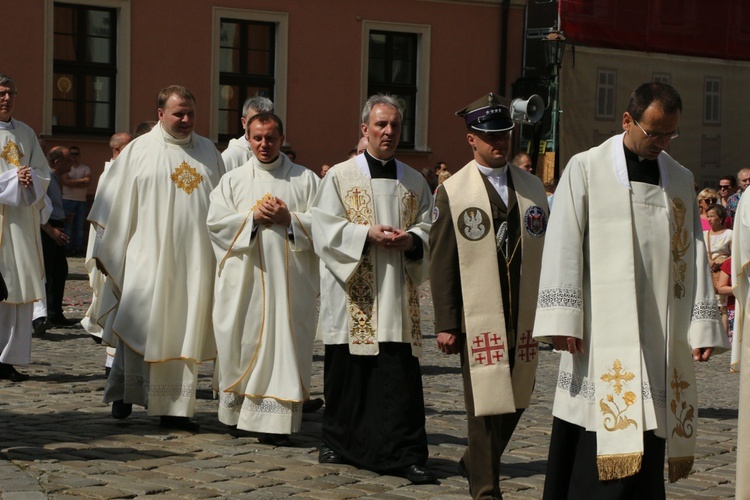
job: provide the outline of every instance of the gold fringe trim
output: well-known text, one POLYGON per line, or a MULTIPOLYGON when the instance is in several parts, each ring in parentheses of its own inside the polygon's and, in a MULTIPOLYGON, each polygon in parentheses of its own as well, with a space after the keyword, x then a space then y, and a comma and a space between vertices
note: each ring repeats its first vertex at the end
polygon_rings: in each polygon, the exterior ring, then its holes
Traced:
POLYGON ((693 455, 688 457, 684 457, 668 458, 669 473, 669 482, 673 483, 680 479, 688 477, 692 469, 694 463, 694 459, 693 455))
POLYGON ((599 480, 602 481, 620 479, 634 475, 640 471, 643 456, 642 452, 611 455, 597 455, 597 462, 599 480))

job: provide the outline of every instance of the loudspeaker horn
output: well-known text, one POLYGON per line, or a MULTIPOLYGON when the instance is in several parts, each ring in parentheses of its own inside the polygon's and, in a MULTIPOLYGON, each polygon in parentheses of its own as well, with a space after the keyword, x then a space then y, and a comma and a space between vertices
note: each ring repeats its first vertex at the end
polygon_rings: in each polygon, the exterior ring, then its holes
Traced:
POLYGON ((544 101, 539 95, 535 94, 525 100, 521 99, 513 99, 511 103, 513 121, 525 124, 532 124, 537 122, 542 118, 545 107, 544 101))

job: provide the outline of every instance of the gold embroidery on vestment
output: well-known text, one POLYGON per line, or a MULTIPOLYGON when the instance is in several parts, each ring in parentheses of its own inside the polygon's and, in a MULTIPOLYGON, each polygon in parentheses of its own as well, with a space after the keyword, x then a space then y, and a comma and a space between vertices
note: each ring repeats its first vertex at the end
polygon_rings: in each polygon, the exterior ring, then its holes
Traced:
POLYGON ((20 160, 25 156, 20 150, 17 145, 14 141, 10 140, 4 147, 0 157, 4 159, 8 163, 17 167, 21 166, 20 160))
POLYGON ((364 256, 361 262, 347 283, 347 306, 352 322, 350 333, 352 345, 373 345, 376 333, 373 327, 373 314, 376 291, 374 287, 375 280, 372 260, 369 250, 364 256))
POLYGON ((672 222, 673 232, 671 244, 671 248, 673 263, 673 271, 674 293, 675 298, 680 299, 685 296, 686 290, 684 283, 686 276, 687 264, 684 258, 690 247, 690 240, 687 229, 685 227, 685 219, 687 210, 683 201, 679 198, 675 198, 672 202, 673 206, 673 220, 672 222))
POLYGON ((638 426, 635 420, 628 418, 625 414, 629 407, 635 404, 637 396, 633 391, 627 391, 621 395, 623 388, 623 383, 634 379, 635 375, 631 372, 624 370, 622 364, 619 359, 616 359, 611 370, 600 377, 601 380, 612 386, 614 394, 610 393, 606 394, 606 399, 600 399, 600 410, 605 415, 604 420, 604 426, 606 430, 612 431, 625 429, 631 425, 638 426), (620 403, 624 403, 624 407, 620 407, 615 399, 615 395, 619 396, 620 403))
POLYGON ((189 195, 195 190, 203 179, 203 176, 197 172, 195 168, 191 167, 188 163, 183 161, 181 165, 172 173, 170 177, 177 187, 185 191, 189 195))
MULTIPOLYGON (((253 212, 260 207, 263 203, 267 201, 272 202, 270 201, 275 201, 275 197, 269 193, 266 193, 262 198, 256 201, 255 205, 251 208, 251 212, 253 212)), ((263 225, 267 228, 269 228, 274 224, 270 223, 266 223, 263 225)))
POLYGON ((672 380, 670 382, 670 388, 674 390, 675 396, 670 403, 670 409, 677 421, 672 431, 672 436, 676 435, 684 438, 688 438, 692 437, 694 430, 692 423, 694 419, 694 409, 693 405, 688 405, 687 401, 683 400, 682 396, 685 391, 691 385, 681 377, 675 368, 673 372, 672 380))
POLYGON ((370 225, 372 217, 372 200, 367 191, 362 190, 358 187, 354 187, 347 192, 345 196, 345 202, 347 210, 347 219, 351 222, 362 225, 370 225))

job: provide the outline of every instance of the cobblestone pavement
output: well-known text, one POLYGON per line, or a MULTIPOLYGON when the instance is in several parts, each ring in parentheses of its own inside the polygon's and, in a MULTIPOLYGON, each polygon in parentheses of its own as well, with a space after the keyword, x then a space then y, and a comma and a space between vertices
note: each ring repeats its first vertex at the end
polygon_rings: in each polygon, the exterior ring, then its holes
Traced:
MULTIPOLYGON (((283 449, 258 443, 256 438, 221 425, 216 418, 217 404, 210 389, 212 363, 202 366, 195 419, 203 426, 200 433, 164 430, 138 406, 127 420, 112 420, 109 406, 101 402, 105 380, 103 370, 104 352, 81 328, 51 330, 45 339, 33 339, 32 364, 26 371, 32 380, 17 384, 0 380, 0 491, 5 499, 65 498, 78 497, 101 498, 199 498, 222 497, 339 499, 365 497, 388 499, 467 498, 467 483, 457 472, 456 463, 466 446, 464 410, 457 356, 447 357, 436 350, 428 288, 423 288, 422 299, 426 350, 422 363, 430 457, 428 464, 440 477, 440 485, 414 486, 400 477, 384 476, 347 466, 317 464, 322 411, 304 417, 301 433, 292 436, 297 446, 283 449)), ((698 445, 694 473, 687 479, 666 487, 668 498, 728 498, 734 495, 738 376, 728 373, 729 357, 727 352, 697 367, 700 400, 698 445)), ((558 357, 548 349, 540 352, 538 380, 531 406, 525 413, 504 456, 501 486, 506 498, 541 498, 551 420, 552 397, 558 357)), ((81 259, 70 259, 71 273, 66 291, 66 316, 80 319, 88 306, 89 296, 81 259)), ((322 345, 316 344, 311 394, 322 398, 322 345)))

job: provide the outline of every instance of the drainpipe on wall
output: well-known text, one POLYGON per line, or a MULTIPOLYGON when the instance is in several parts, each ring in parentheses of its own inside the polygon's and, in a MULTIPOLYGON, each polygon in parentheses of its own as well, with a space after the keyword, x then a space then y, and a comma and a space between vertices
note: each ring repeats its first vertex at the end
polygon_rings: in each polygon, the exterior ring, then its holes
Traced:
POLYGON ((506 93, 507 81, 507 73, 508 29, 509 18, 510 0, 503 0, 501 15, 501 23, 502 41, 500 57, 500 89, 499 87, 500 94, 507 97, 506 93))

